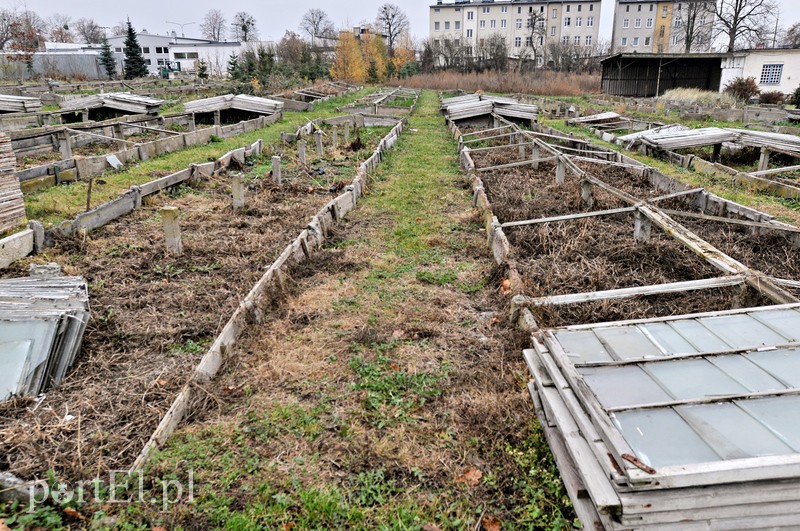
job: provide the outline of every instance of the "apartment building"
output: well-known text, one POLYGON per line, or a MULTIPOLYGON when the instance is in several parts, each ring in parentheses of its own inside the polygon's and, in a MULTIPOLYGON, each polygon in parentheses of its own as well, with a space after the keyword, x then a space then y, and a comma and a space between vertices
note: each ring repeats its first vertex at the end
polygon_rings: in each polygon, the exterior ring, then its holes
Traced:
POLYGON ((614 15, 611 49, 613 53, 628 53, 632 52, 651 53, 661 53, 710 52, 712 43, 712 31, 715 15, 715 0, 672 0, 664 1, 642 0, 616 0, 614 15), (687 34, 690 48, 687 51, 687 34))
POLYGON ((497 35, 503 36, 511 57, 535 57, 540 66, 543 60, 543 52, 549 43, 561 43, 586 48, 597 44, 598 38, 601 1, 522 0, 518 1, 457 0, 453 2, 438 0, 436 4, 430 6, 429 34, 435 45, 450 40, 457 45, 468 46, 475 52, 490 36, 497 35))

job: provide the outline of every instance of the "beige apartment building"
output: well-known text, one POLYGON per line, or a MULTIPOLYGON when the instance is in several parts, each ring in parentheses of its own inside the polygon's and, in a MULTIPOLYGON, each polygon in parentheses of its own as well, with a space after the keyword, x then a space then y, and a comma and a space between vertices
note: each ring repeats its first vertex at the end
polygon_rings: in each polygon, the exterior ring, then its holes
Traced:
POLYGON ((616 0, 614 15, 611 49, 612 53, 681 53, 690 52, 701 53, 711 51, 712 37, 712 29, 715 17, 715 1, 694 0, 688 1, 682 0, 655 1, 651 0, 616 0), (690 49, 687 51, 687 31, 690 36, 690 49))
POLYGON ((430 6, 430 23, 429 34, 434 43, 440 45, 449 39, 457 45, 468 46, 475 52, 490 36, 499 35, 504 38, 511 57, 535 58, 539 65, 543 64, 545 47, 550 43, 557 42, 587 49, 597 44, 601 1, 551 1, 533 0, 509 1, 486 1, 472 0, 449 2, 438 0, 436 4, 430 6))

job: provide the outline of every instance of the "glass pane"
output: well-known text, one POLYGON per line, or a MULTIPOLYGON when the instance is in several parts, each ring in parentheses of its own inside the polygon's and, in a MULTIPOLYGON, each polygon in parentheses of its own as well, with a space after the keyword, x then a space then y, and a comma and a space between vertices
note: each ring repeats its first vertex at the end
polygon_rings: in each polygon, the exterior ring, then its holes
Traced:
POLYGON ((689 354, 699 352, 674 329, 666 323, 648 323, 641 326, 648 331, 665 351, 669 354, 689 354))
POLYGON ((737 401, 737 405, 748 412, 794 450, 800 452, 800 396, 782 396, 769 398, 737 401))
POLYGON ((634 326, 625 326, 623 327, 596 329, 595 333, 607 347, 611 350, 611 354, 620 359, 642 358, 647 357, 663 357, 663 353, 639 329, 634 326))
POLYGON ((709 404, 697 406, 683 406, 675 409, 711 447, 725 459, 734 459, 770 455, 777 455, 793 453, 792 449, 746 412, 734 404, 709 404))
POLYGON ((785 338, 758 321, 745 314, 739 315, 730 315, 718 317, 700 319, 700 321, 714 333, 735 348, 753 347, 765 345, 774 345, 784 343, 785 338))
POLYGON ((752 362, 742 355, 725 355, 723 356, 711 356, 706 359, 711 363, 718 367, 751 392, 756 392, 785 389, 787 387, 757 365, 752 362))
POLYGON ((657 469, 664 466, 720 461, 720 457, 714 451, 672 408, 653 409, 622 412, 612 415, 626 440, 640 460, 657 469))
POLYGON ((671 401, 672 399, 652 378, 637 366, 621 367, 585 368, 578 370, 598 398, 605 408, 622 407, 671 401))
POLYGON ((777 379, 792 387, 800 388, 800 351, 796 350, 782 350, 758 352, 751 352, 743 355, 748 359, 772 375, 777 379))
POLYGON ((752 316, 778 332, 786 338, 787 342, 794 341, 800 341, 800 311, 794 310, 766 310, 768 311, 751 312, 752 316))
POLYGON ((679 333, 682 337, 696 348, 698 352, 709 352, 729 350, 732 348, 729 345, 706 328, 694 319, 670 321, 669 325, 679 333))
POLYGON ((719 369, 704 359, 685 360, 645 364, 644 368, 648 372, 677 400, 684 400, 701 399, 715 396, 732 395, 741 395, 749 391, 719 369))
POLYGON ((12 394, 26 391, 23 389, 19 389, 21 381, 24 380, 25 372, 28 368, 27 363, 31 347, 31 340, 25 341, 5 341, 0 344, 0 401, 4 400, 12 394))
POLYGON ((591 330, 581 330, 579 331, 560 331, 555 333, 556 338, 572 361, 575 363, 603 361, 612 361, 613 359, 602 344, 591 330))

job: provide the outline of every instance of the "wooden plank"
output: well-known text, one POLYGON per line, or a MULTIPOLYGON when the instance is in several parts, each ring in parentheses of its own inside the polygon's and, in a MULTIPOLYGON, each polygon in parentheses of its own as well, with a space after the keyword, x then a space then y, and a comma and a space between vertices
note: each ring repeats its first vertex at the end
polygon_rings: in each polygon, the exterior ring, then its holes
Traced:
POLYGON ((529 160, 510 163, 494 166, 480 168, 476 168, 475 171, 480 172, 491 171, 508 168, 525 166, 545 162, 551 162, 559 158, 557 156, 552 156, 554 157, 541 158, 529 160))
POLYGON ((693 212, 688 212, 673 210, 663 210, 661 211, 670 216, 675 216, 708 221, 713 221, 743 226, 759 228, 784 232, 796 233, 800 233, 800 228, 786 224, 768 223, 716 216, 693 212))
POLYGON ((601 300, 609 300, 683 292, 740 285, 744 283, 744 275, 732 275, 732 276, 668 283, 662 284, 591 292, 549 296, 530 299, 530 304, 535 306, 554 305, 565 305, 583 303, 601 300))
POLYGON ((594 217, 598 217, 614 215, 624 213, 629 213, 637 210, 637 207, 624 207, 615 209, 580 213, 551 217, 528 220, 508 222, 499 225, 503 228, 538 224, 556 222, 569 221, 594 217))

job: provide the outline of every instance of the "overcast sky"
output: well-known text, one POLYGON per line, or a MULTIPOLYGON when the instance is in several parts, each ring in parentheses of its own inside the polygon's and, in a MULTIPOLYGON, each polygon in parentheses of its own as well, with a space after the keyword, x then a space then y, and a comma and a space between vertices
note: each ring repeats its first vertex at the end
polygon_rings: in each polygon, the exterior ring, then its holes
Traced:
MULTIPOLYGON (((374 20, 378 7, 387 0, 329 0, 325 1, 269 0, 232 0, 224 2, 217 0, 137 0, 128 2, 92 0, 0 0, 0 6, 7 5, 21 7, 25 5, 45 18, 54 13, 64 13, 76 18, 86 17, 93 18, 102 26, 112 26, 129 16, 137 31, 145 28, 151 33, 165 34, 172 30, 180 32, 180 28, 165 21, 184 24, 194 22, 183 27, 186 37, 200 37, 199 27, 205 13, 212 8, 222 9, 229 21, 237 11, 247 11, 256 18, 261 40, 279 40, 286 30, 298 31, 300 20, 305 12, 313 8, 320 8, 327 12, 337 26, 343 28, 374 20)), ((389 0, 405 10, 409 17, 414 38, 426 38, 428 31, 428 17, 430 2, 423 0, 389 0)), ((780 7, 780 21, 782 26, 787 27, 800 20, 800 0, 778 0, 780 7)), ((600 38, 610 39, 614 0, 603 0, 600 31, 600 38)))

